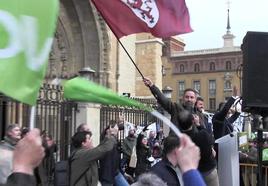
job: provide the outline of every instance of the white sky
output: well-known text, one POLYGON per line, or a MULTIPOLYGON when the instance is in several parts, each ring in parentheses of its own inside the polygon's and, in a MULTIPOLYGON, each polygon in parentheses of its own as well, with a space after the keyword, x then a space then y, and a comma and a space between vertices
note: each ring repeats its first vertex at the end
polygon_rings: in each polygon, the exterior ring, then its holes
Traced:
MULTIPOLYGON (((185 34, 179 36, 183 39, 186 44, 185 50, 207 49, 210 48, 219 48, 223 46, 223 41, 222 36, 226 33, 227 19, 227 0, 186 0, 187 5, 190 13, 191 23, 192 28, 195 32, 185 34)), ((268 0, 230 0, 230 17, 231 33, 236 36, 234 40, 234 46, 241 46, 244 37, 248 31, 257 31, 268 32, 268 0)))

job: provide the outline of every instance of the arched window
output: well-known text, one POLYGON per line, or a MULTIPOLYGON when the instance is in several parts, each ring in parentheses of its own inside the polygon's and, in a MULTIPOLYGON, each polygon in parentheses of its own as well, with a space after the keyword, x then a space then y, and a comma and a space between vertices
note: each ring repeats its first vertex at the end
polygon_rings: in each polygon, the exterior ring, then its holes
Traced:
POLYGON ((181 64, 179 70, 180 68, 180 72, 183 73, 184 71, 184 66, 185 65, 181 64))
POLYGON ((194 72, 199 72, 200 71, 200 67, 198 63, 197 62, 194 66, 194 72))
POLYGON ((212 62, 211 61, 209 70, 211 71, 215 71, 215 64, 216 63, 212 62))
POLYGON ((231 70, 232 69, 231 62, 232 61, 226 61, 226 70, 231 70))

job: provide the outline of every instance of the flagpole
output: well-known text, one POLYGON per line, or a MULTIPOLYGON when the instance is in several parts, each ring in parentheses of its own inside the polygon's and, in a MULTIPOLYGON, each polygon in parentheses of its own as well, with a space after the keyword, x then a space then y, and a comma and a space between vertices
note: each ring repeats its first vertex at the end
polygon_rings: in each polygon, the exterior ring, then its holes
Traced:
POLYGON ((142 77, 143 80, 144 78, 144 77, 140 70, 135 63, 133 59, 128 52, 120 40, 116 37, 119 43, 126 53, 135 67, 139 73, 142 77))
POLYGON ((99 11, 97 6, 96 5, 94 1, 90 1, 94 4, 95 7, 98 11, 102 17, 103 19, 109 27, 111 31, 112 31, 115 36, 117 40, 124 50, 128 56, 132 63, 135 67, 139 73, 142 77, 144 80, 144 77, 140 70, 135 63, 133 59, 128 52, 117 36, 114 31, 113 29, 106 20, 105 20, 103 15, 101 11, 99 11))
POLYGON ((34 127, 35 129, 35 116, 36 106, 32 106, 31 108, 30 117, 29 129, 32 130, 34 127))

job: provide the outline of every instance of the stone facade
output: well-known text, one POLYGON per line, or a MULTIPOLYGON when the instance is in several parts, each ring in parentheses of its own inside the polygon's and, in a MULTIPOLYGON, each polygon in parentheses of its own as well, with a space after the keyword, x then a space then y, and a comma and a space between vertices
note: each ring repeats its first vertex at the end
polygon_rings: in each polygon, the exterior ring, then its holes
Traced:
POLYGON ((165 76, 163 76, 163 86, 168 85, 173 89, 172 96, 172 101, 180 101, 182 97, 183 90, 187 88, 193 88, 198 90, 201 97, 204 98, 205 103, 208 110, 215 111, 219 103, 225 101, 228 97, 232 96, 233 86, 237 87, 239 93, 241 88, 241 75, 239 70, 241 66, 242 62, 242 53, 239 47, 230 47, 226 48, 224 47, 222 48, 208 49, 203 50, 189 51, 174 52, 170 55, 164 57, 163 63, 165 71, 165 76))
POLYGON ((78 75, 78 72, 84 67, 90 67, 96 71, 95 76, 96 81, 102 83, 100 84, 108 85, 107 78, 108 80, 109 69, 108 65, 109 57, 110 44, 108 36, 107 26, 89 2, 90 1, 81 1, 77 0, 63 1, 60 1, 60 10, 55 38, 49 60, 49 64, 46 76, 46 81, 50 82, 57 78, 60 79, 66 79, 78 75))

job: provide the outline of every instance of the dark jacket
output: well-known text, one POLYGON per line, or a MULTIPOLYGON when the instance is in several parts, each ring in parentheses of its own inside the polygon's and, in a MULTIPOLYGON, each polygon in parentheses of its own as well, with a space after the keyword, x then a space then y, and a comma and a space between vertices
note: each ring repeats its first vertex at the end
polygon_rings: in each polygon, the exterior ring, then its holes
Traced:
POLYGON ((130 157, 132 153, 132 151, 134 147, 136 144, 137 138, 135 137, 131 137, 127 136, 123 141, 122 146, 123 157, 126 159, 130 159, 130 157))
POLYGON ((34 178, 34 176, 22 173, 13 173, 8 177, 7 182, 5 186, 36 186, 35 176, 34 178))
POLYGON ((118 146, 114 146, 114 147, 111 151, 107 152, 105 156, 101 159, 100 160, 99 178, 100 181, 103 182, 107 183, 114 184, 114 179, 116 175, 117 175, 119 171, 120 161, 120 154, 118 148, 118 146))
POLYGON ((138 176, 143 173, 147 172, 150 168, 150 161, 149 163, 148 159, 151 155, 150 148, 147 146, 141 145, 138 149, 138 147, 136 148, 137 158, 137 162, 135 172, 136 176, 138 176))
POLYGON ((235 112, 231 117, 227 118, 226 119, 229 110, 235 101, 235 98, 232 97, 228 99, 229 100, 225 103, 224 107, 214 114, 213 118, 212 119, 213 127, 213 131, 215 140, 233 132, 233 127, 232 125, 234 121, 238 118, 240 114, 239 112, 235 112))
POLYGON ((165 158, 163 158, 163 159, 152 167, 150 171, 151 172, 155 174, 163 180, 169 186, 180 186, 180 184, 176 171, 172 168, 172 164, 165 158))
MULTIPOLYGON (((172 102, 171 100, 165 97, 159 89, 159 88, 154 85, 153 85, 150 89, 152 93, 157 100, 160 105, 171 115, 171 122, 175 125, 181 130, 181 128, 179 124, 178 117, 179 113, 184 110, 189 110, 190 112, 194 112, 194 113, 199 115, 203 113, 198 113, 196 108, 189 108, 179 103, 172 102)), ((201 123, 199 124, 203 125, 205 124, 201 123)))
POLYGON ((71 185, 74 186, 96 186, 98 182, 99 179, 98 174, 98 169, 97 160, 101 159, 106 153, 112 150, 114 146, 117 142, 117 140, 113 137, 108 138, 106 137, 98 146, 92 149, 84 149, 82 148, 75 150, 74 155, 71 160, 71 185))
POLYGON ((194 125, 193 128, 191 130, 183 132, 186 134, 190 137, 195 144, 200 148, 200 154, 201 158, 199 162, 198 170, 203 173, 209 172, 213 170, 216 166, 217 163, 215 157, 214 157, 212 152, 212 148, 214 144, 214 140, 211 134, 210 134, 205 130, 207 129, 201 129, 197 130, 197 129, 194 125))

